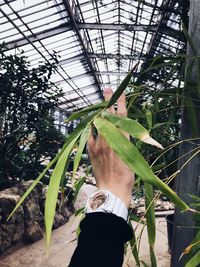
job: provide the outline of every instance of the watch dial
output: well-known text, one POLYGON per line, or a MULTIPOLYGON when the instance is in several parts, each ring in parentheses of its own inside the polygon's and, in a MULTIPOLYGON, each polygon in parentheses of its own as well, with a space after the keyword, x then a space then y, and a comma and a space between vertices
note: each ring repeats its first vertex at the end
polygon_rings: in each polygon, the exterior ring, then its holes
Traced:
POLYGON ((101 193, 102 194, 97 195, 94 197, 93 198, 91 201, 90 205, 91 209, 95 210, 96 209, 102 205, 106 200, 106 196, 105 195, 101 193))

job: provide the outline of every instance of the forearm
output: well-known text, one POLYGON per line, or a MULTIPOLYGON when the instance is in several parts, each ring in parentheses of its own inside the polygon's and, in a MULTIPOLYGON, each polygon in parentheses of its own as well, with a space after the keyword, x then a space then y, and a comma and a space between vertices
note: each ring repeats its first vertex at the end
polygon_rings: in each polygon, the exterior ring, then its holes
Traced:
POLYGON ((109 266, 117 267, 121 267, 123 263, 124 247, 125 242, 131 239, 132 235, 131 227, 126 223, 123 219, 112 214, 100 213, 93 213, 91 214, 87 214, 80 226, 81 230, 78 240, 78 245, 72 257, 69 267, 111 267, 109 266))

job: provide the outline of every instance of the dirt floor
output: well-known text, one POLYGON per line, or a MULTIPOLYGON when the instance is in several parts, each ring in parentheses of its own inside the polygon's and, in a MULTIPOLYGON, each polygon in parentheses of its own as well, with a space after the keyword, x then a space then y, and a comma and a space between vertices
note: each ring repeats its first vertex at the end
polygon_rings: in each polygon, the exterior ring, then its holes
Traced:
MULTIPOLYGON (((27 245, 15 250, 8 255, 0 257, 0 266, 3 267, 56 267, 67 267, 70 260, 72 254, 76 246, 76 228, 79 222, 79 218, 72 217, 70 221, 63 226, 53 231, 51 248, 49 256, 46 255, 44 239, 37 242, 31 245, 27 245)), ((155 249, 159 267, 169 267, 170 265, 169 261, 170 257, 168 253, 166 230, 166 225, 165 218, 156 218, 157 232, 156 244, 155 249)), ((140 250, 140 257, 148 264, 150 263, 149 258, 148 249, 147 234, 145 229, 142 236, 142 240, 140 250)), ((127 255, 124 262, 124 267, 134 267, 135 263, 130 251, 128 251, 127 255)), ((137 231, 138 235, 141 230, 141 226, 137 231)))

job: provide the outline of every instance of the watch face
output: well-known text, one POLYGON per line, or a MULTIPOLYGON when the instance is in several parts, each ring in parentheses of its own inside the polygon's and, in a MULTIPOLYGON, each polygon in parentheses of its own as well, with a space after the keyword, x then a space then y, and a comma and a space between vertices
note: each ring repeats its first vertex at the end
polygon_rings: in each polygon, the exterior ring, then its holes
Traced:
POLYGON ((106 195, 101 192, 101 193, 96 194, 91 200, 90 205, 91 209, 95 210, 96 209, 102 205, 104 202, 105 204, 106 199, 106 195))

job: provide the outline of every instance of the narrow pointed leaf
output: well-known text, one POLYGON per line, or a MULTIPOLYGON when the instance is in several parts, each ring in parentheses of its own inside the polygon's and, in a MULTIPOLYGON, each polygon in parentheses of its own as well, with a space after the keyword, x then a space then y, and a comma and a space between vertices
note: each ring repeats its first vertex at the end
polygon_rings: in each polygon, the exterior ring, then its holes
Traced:
POLYGON ((200 262, 200 250, 186 263, 185 267, 195 267, 199 266, 200 262))
POLYGON ((140 261, 143 265, 145 267, 149 267, 144 261, 140 261))
POLYGON ((117 127, 123 130, 133 137, 138 139, 145 143, 153 145, 162 149, 163 149, 162 145, 152 138, 150 136, 147 130, 139 123, 135 120, 130 119, 125 117, 115 115, 111 113, 104 111, 101 114, 102 116, 110 121, 117 127))
POLYGON ((108 103, 108 101, 104 101, 104 102, 99 103, 83 109, 74 113, 68 117, 65 121, 65 123, 67 123, 76 119, 78 119, 82 117, 83 116, 84 116, 93 111, 96 111, 97 109, 97 114, 101 109, 105 108, 108 103))
POLYGON ((154 251, 154 250, 150 245, 150 255, 151 263, 151 267, 157 267, 156 257, 154 251))
POLYGON ((74 188, 75 186, 75 192, 73 200, 75 202, 79 192, 81 188, 85 181, 86 177, 84 177, 86 176, 82 177, 77 181, 76 180, 75 184, 74 188))
POLYGON ((149 129, 152 127, 152 114, 150 110, 147 110, 146 113, 146 118, 149 129))
POLYGON ((154 246, 155 242, 156 229, 155 224, 155 213, 154 206, 153 193, 153 189, 152 185, 145 183, 144 182, 145 194, 145 203, 146 215, 146 219, 148 235, 149 244, 153 246, 154 246))
POLYGON ((108 108, 114 104, 122 94, 127 87, 132 77, 134 70, 137 68, 138 64, 136 64, 133 68, 127 75, 121 83, 117 89, 112 96, 110 100, 107 105, 107 109, 108 108))
POLYGON ((71 142, 66 148, 60 157, 53 171, 48 188, 45 204, 45 219, 46 237, 47 247, 49 247, 51 234, 53 222, 54 221, 55 211, 57 200, 59 189, 61 179, 63 175, 68 158, 70 153, 73 148, 74 145, 79 137, 81 133, 81 131, 71 142))
POLYGON ((153 189, 152 185, 145 183, 144 182, 145 194, 145 201, 146 217, 147 229, 150 252, 151 264, 152 267, 156 267, 157 266, 156 262, 156 258, 154 253, 154 249, 156 232, 155 217, 154 202, 153 189))
POLYGON ((141 218, 134 214, 130 213, 129 215, 130 221, 134 221, 138 223, 144 224, 146 223, 142 220, 141 219, 141 218))
POLYGON ((91 121, 95 116, 97 114, 93 114, 89 116, 79 124, 77 128, 69 135, 63 147, 57 154, 53 160, 49 163, 48 164, 38 177, 36 178, 32 184, 22 196, 17 204, 7 219, 7 222, 13 214, 19 207, 30 193, 38 183, 43 177, 48 170, 54 165, 62 154, 63 152, 72 140, 86 127, 87 123, 91 121))
POLYGON ((187 204, 177 196, 177 194, 168 186, 155 175, 141 154, 138 150, 112 123, 104 119, 100 118, 96 118, 93 123, 99 132, 101 136, 105 139, 107 143, 125 163, 129 168, 139 176, 140 176, 143 181, 155 186, 164 194, 175 204, 178 209, 185 211, 190 209, 187 204))
POLYGON ((73 170, 73 179, 74 177, 76 172, 79 165, 82 154, 87 141, 89 137, 91 126, 89 123, 82 133, 80 138, 79 145, 74 161, 73 170))
POLYGON ((135 232, 133 228, 131 223, 129 224, 132 230, 133 236, 131 240, 130 241, 131 250, 136 262, 137 266, 141 267, 140 266, 139 254, 138 252, 136 239, 135 232))

